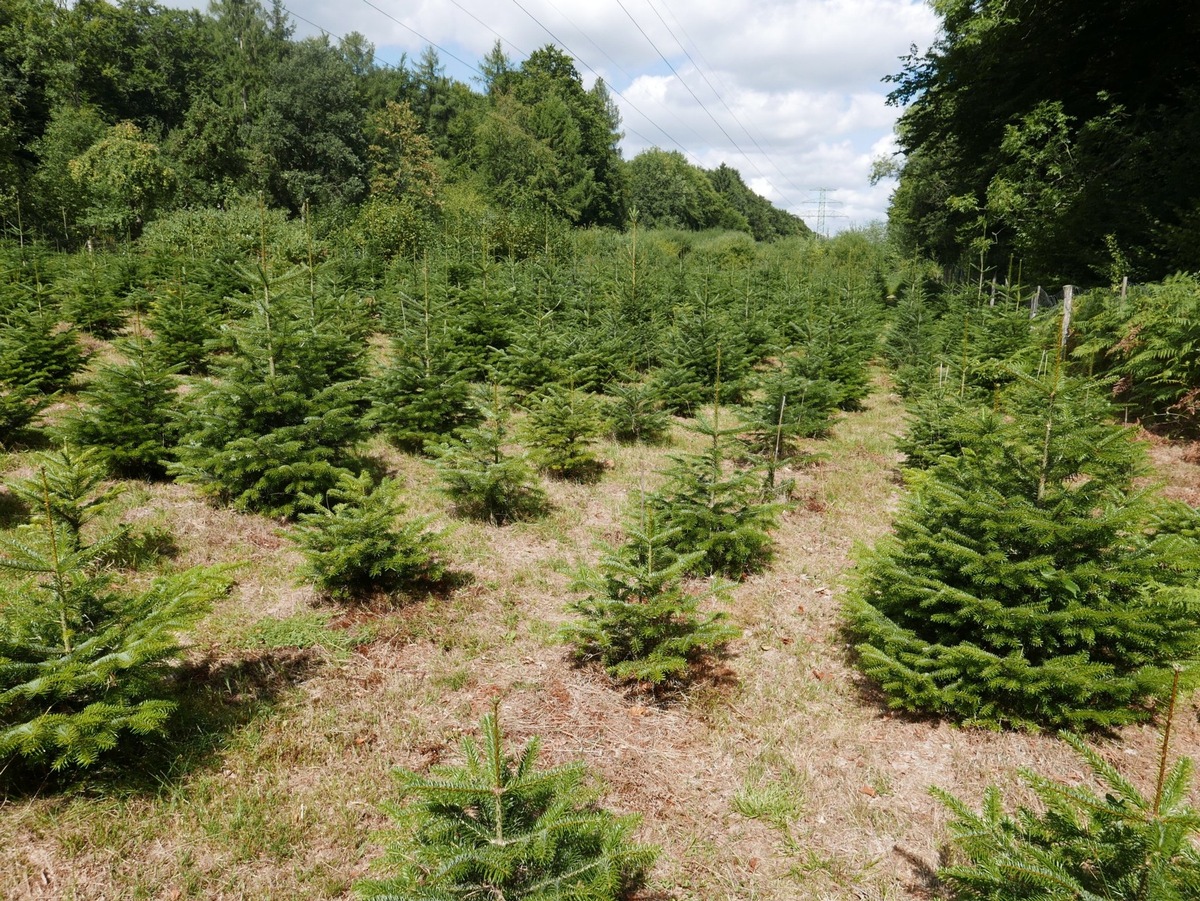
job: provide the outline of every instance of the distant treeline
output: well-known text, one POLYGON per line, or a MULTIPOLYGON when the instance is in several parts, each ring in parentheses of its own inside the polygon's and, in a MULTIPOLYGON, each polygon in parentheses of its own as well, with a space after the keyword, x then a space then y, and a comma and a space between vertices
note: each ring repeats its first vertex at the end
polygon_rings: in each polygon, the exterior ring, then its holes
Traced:
POLYGON ((619 112, 602 80, 587 89, 569 56, 549 45, 515 65, 497 45, 477 66, 482 76, 475 87, 449 78, 432 47, 414 63, 381 64, 363 35, 294 39, 294 27, 280 3, 268 9, 253 0, 216 0, 207 13, 162 7, 149 0, 83 0, 67 6, 48 0, 0 0, 0 214, 10 234, 41 237, 66 247, 138 237, 145 224, 168 209, 221 206, 236 195, 262 195, 270 205, 297 213, 306 205, 341 224, 354 223, 389 247, 410 252, 429 238, 446 210, 487 208, 582 226, 625 226, 635 214, 644 227, 736 229, 762 240, 809 233, 803 222, 752 192, 733 168, 700 169, 675 151, 649 150, 630 162, 620 158, 619 112))

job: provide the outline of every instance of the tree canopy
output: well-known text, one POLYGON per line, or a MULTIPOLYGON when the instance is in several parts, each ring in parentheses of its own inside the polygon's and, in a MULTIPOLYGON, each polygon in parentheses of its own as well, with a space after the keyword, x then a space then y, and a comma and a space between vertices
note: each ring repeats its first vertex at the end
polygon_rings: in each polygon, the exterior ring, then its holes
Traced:
POLYGON ((908 105, 896 128, 903 161, 891 212, 892 227, 910 249, 927 253, 946 264, 964 263, 1006 271, 1011 261, 1040 281, 1102 281, 1111 275, 1154 278, 1200 264, 1200 175, 1189 153, 1200 138, 1200 60, 1193 51, 1200 38, 1200 9, 1193 4, 1164 4, 1148 0, 1068 0, 1049 4, 1030 0, 934 0, 943 25, 939 40, 924 54, 912 52, 893 81, 892 104, 908 105))

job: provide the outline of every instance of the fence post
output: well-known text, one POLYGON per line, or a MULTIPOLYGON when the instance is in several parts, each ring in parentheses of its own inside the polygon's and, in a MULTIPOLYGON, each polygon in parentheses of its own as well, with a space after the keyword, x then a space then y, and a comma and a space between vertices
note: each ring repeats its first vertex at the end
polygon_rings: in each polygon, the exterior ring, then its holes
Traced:
POLYGON ((1030 315, 1031 319, 1035 318, 1037 314, 1039 306, 1039 302, 1042 291, 1042 286, 1038 285, 1031 300, 1030 315))
POLYGON ((1061 337, 1061 346, 1065 348, 1069 332, 1073 306, 1073 285, 1064 285, 1063 314, 1061 337))

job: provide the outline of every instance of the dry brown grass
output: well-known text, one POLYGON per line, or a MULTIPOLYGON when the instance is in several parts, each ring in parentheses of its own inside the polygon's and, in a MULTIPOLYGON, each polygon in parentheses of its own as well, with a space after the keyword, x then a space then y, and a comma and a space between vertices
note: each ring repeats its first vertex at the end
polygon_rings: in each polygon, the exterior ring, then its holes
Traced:
MULTIPOLYGON (((670 449, 604 445, 611 466, 598 484, 548 483, 555 511, 544 521, 500 527, 453 522, 454 564, 472 579, 443 597, 416 598, 394 608, 341 611, 333 627, 372 627, 374 639, 350 652, 248 649, 244 637, 264 616, 279 619, 321 608, 315 593, 293 581, 299 557, 276 522, 211 508, 183 487, 139 485, 130 491, 123 517, 140 525, 169 525, 183 550, 175 566, 230 560, 242 562, 237 589, 197 634, 192 652, 212 700, 232 711, 214 749, 150 788, 95 783, 3 802, 0 819, 0 896, 9 899, 341 898, 381 851, 370 833, 385 823, 376 805, 390 794, 388 770, 454 759, 458 740, 498 696, 511 742, 541 734, 546 764, 582 758, 603 781, 609 808, 644 814, 642 838, 664 848, 646 896, 680 899, 893 899, 927 896, 944 835, 943 814, 926 790, 933 784, 973 800, 990 781, 1012 786, 1017 766, 1079 781, 1085 774, 1067 747, 1051 736, 975 732, 889 713, 853 669, 839 626, 840 593, 856 547, 886 532, 899 493, 891 434, 900 428, 899 402, 884 386, 863 412, 845 416, 826 445, 827 460, 792 472, 799 504, 782 518, 774 567, 737 587, 730 612, 745 634, 732 647, 727 680, 662 705, 615 689, 595 670, 573 667, 554 633, 563 618, 570 567, 593 556, 595 541, 616 539, 629 490, 654 483, 670 449)), ((429 463, 377 443, 369 451, 407 482, 412 514, 441 513, 429 463)), ((1134 727, 1103 743, 1103 751, 1144 786, 1152 780, 1157 733, 1134 727)), ((1154 448, 1166 479, 1190 472, 1190 492, 1200 480, 1170 445, 1154 448)), ((1176 748, 1194 752, 1200 737, 1195 707, 1181 715, 1176 748)))

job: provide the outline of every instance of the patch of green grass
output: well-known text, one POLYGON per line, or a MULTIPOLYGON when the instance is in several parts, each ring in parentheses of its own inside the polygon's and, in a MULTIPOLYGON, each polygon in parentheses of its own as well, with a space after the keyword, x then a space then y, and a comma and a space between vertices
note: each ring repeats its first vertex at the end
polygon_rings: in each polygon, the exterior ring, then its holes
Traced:
POLYGON ((766 750, 750 766, 741 788, 733 798, 732 807, 738 813, 748 818, 759 819, 787 835, 790 824, 802 815, 804 808, 804 777, 795 767, 776 752, 766 750))
POLYGON ((350 630, 329 628, 332 613, 317 611, 298 614, 281 619, 267 617, 258 621, 251 630, 242 637, 237 645, 249 649, 312 648, 321 647, 338 659, 344 659, 354 647, 367 643, 373 636, 373 630, 368 627, 360 627, 350 630))

